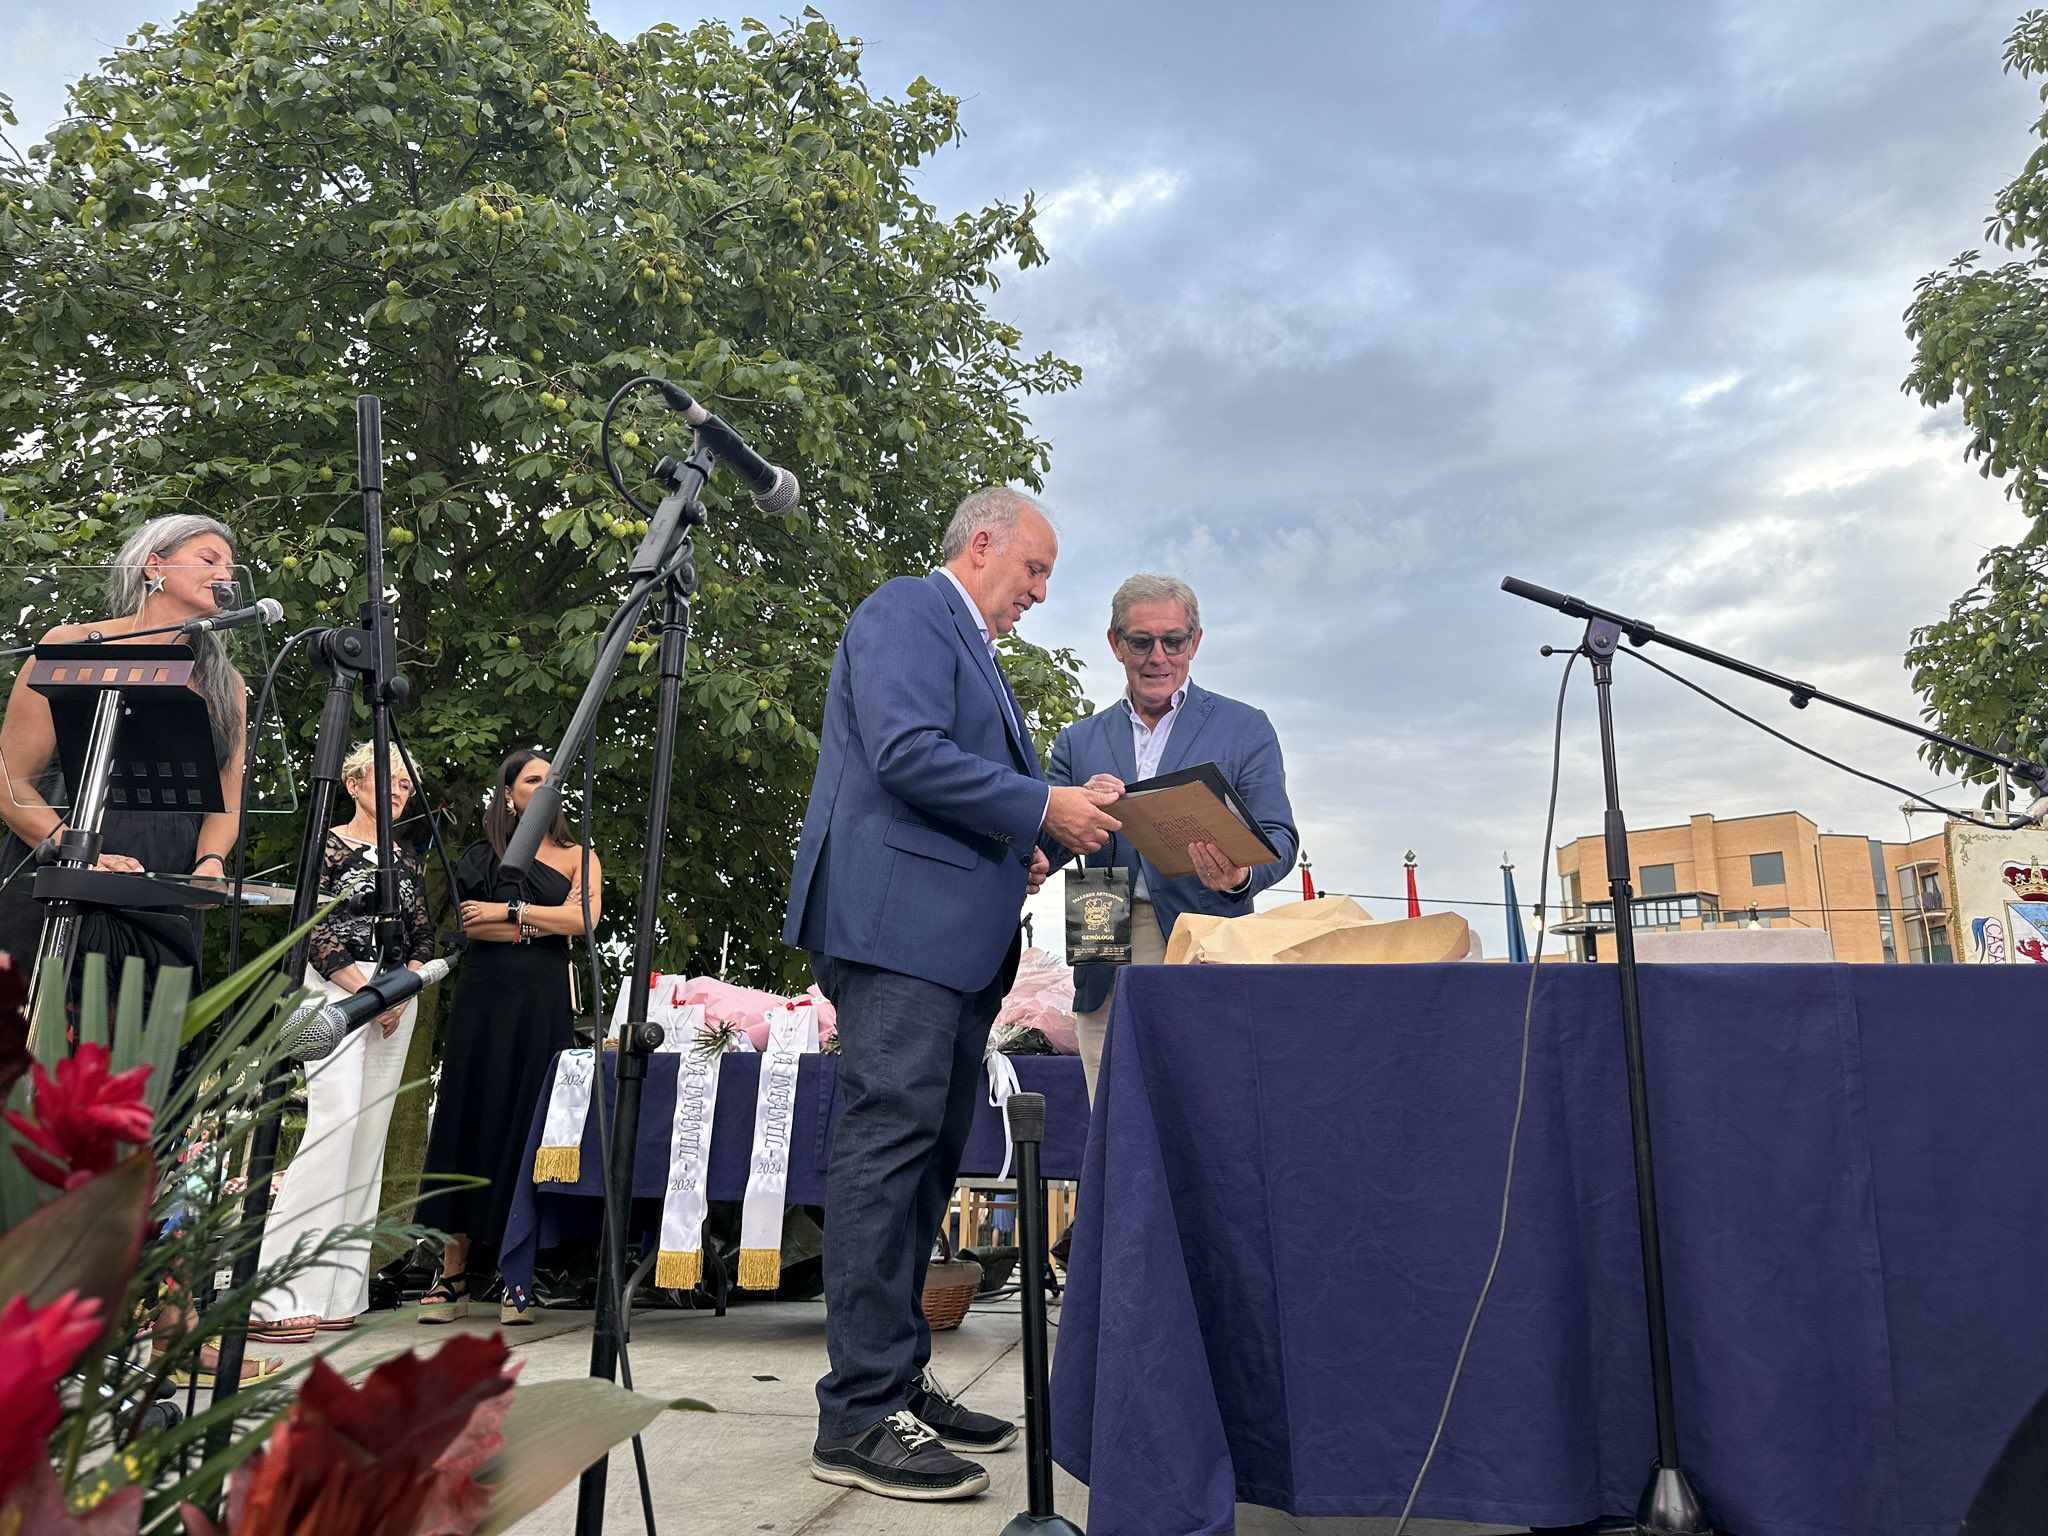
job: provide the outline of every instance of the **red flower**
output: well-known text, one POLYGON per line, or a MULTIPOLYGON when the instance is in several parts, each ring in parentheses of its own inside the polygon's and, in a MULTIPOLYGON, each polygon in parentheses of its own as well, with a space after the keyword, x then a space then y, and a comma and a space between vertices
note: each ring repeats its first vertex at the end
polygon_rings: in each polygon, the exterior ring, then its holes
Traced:
POLYGON ((16 1146, 16 1154, 36 1179, 66 1189, 76 1187, 115 1165, 122 1145, 148 1141, 154 1114, 143 1100, 143 1085, 151 1070, 146 1064, 114 1076, 108 1073, 109 1054, 104 1046, 89 1043, 80 1045, 74 1055, 59 1062, 54 1079, 37 1063, 32 1070, 31 1115, 8 1111, 4 1118, 32 1146, 16 1146))
POLYGON ((55 1386, 81 1351, 101 1333, 100 1302, 67 1290, 44 1308, 31 1308, 25 1296, 15 1295, 0 1311, 0 1402, 8 1406, 0 1416, 0 1505, 4 1505, 12 1491, 47 1455, 47 1440, 62 1415, 55 1386))
MULTIPOLYGON (((412 1352, 379 1366, 358 1388, 317 1359, 296 1403, 264 1448, 232 1476, 223 1536, 467 1536, 482 1521, 491 1495, 473 1476, 503 1444, 500 1426, 509 1407, 515 1367, 507 1370, 508 1349, 499 1335, 457 1335, 429 1361, 412 1352)), ((199 1511, 185 1506, 187 1530, 197 1536, 221 1536, 199 1511)))

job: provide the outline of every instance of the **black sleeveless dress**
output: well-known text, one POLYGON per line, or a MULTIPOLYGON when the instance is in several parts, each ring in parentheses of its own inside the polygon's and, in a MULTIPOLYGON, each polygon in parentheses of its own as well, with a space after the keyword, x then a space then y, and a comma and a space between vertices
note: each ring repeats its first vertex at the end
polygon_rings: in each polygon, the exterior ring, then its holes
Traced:
MULTIPOLYGON (((147 987, 161 967, 190 966, 197 990, 203 920, 201 909, 125 910, 85 908, 80 918, 77 954, 99 953, 108 957, 110 985, 117 985, 126 958, 137 955, 145 962, 147 987)), ((136 858, 149 873, 185 874, 191 870, 203 817, 195 812, 142 812, 108 809, 102 822, 103 852, 136 858)), ((32 965, 40 940, 44 908, 29 895, 36 874, 29 848, 10 831, 0 843, 0 902, 0 952, 11 953, 24 968, 32 965)))
MULTIPOLYGON (((444 1232, 467 1234, 471 1241, 470 1271, 481 1274, 493 1265, 517 1182, 531 1173, 521 1166, 527 1137, 554 1054, 574 1044, 568 973, 571 946, 564 936, 546 936, 527 943, 473 943, 462 961, 444 1033, 443 1064, 425 1162, 425 1189, 434 1190, 436 1175, 459 1174, 488 1178, 489 1187, 467 1187, 430 1194, 420 1207, 419 1222, 444 1232)), ((504 875, 489 844, 477 843, 465 850, 457 870, 457 893, 462 900, 526 900, 542 906, 566 902, 572 885, 567 876, 537 861, 521 883, 504 875)))

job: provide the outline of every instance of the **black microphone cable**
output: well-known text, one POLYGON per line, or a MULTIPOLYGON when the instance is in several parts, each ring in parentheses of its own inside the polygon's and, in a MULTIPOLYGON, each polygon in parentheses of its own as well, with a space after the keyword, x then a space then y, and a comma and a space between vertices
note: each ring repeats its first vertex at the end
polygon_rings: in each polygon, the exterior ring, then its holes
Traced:
MULTIPOLYGON (((582 747, 583 801, 579 814, 581 865, 580 897, 584 922, 586 959, 591 980, 589 1008, 601 1069, 593 1080, 599 1091, 594 1107, 599 1129, 602 1196, 607 1211, 620 1210, 630 1214, 632 1191, 627 1189, 623 1203, 615 1201, 611 1149, 612 1128, 603 1103, 601 1066, 605 1020, 603 982, 590 915, 592 888, 590 879, 597 729, 604 705, 600 701, 582 747)), ((622 622, 637 619, 647 597, 679 570, 686 560, 685 546, 679 546, 666 564, 631 590, 602 633, 596 650, 601 653, 622 622)), ((614 1272, 611 1277, 614 1288, 610 1298, 621 1383, 629 1391, 634 1390, 625 1317, 625 1276, 614 1272)), ((636 1433, 631 1438, 646 1535, 658 1536, 642 1435, 636 1433)), ((631 381, 614 397, 613 406, 635 385, 659 383, 652 379, 631 381)), ((621 495, 636 506, 640 505, 620 486, 621 495)), ((600 1260, 600 1276, 608 1267, 600 1260)))
POLYGON ((1724 699, 1682 674, 1652 659, 1638 650, 1617 648, 1618 654, 1629 655, 1783 743, 1836 769, 1905 797, 1944 815, 1981 827, 1996 830, 2011 830, 2024 822, 2015 820, 1992 820, 1943 806, 1912 790, 1847 764, 1781 731, 1724 699))
MULTIPOLYGON (((430 808, 425 813, 429 843, 443 872, 446 888, 444 895, 444 908, 458 901, 455 869, 440 831, 438 818, 430 808)), ((425 783, 398 724, 397 711, 393 710, 388 721, 391 738, 407 771, 412 777, 415 795, 421 796, 424 804, 425 783)), ((452 947, 459 951, 467 948, 467 935, 460 935, 452 947)))
MULTIPOLYGON (((580 901, 585 931, 585 952, 591 980, 590 1012, 600 1067, 592 1078, 600 1090, 597 1108, 604 1201, 607 1211, 618 1210, 630 1214, 632 1191, 629 1186, 623 1202, 614 1203, 611 1149, 612 1129, 601 1098, 604 1019, 602 977, 591 918, 591 889, 592 809, 595 795, 596 719, 583 749, 583 803, 580 809, 581 855, 580 901)), ((610 1298, 621 1383, 627 1391, 635 1391, 628 1347, 624 1276, 614 1270, 610 1276, 614 1289, 610 1298)), ((645 1451, 640 1432, 630 1437, 647 1536, 658 1536, 645 1451)), ((610 1267, 600 1256, 600 1277, 610 1267)), ((619 1088, 615 1080, 613 1088, 615 1109, 619 1088)), ((619 1243, 623 1259, 623 1234, 619 1243)))
POLYGON ((245 747, 230 904, 227 971, 230 976, 239 970, 241 931, 242 900, 247 874, 247 820, 262 730, 281 667, 294 648, 323 630, 323 626, 311 626, 286 638, 266 670, 258 692, 245 747))
POLYGON ((659 389, 664 382, 650 375, 640 375, 625 382, 610 398, 600 422, 600 457, 617 494, 642 517, 653 517, 655 510, 628 490, 613 456, 611 426, 616 414, 628 395, 643 389, 659 389))
MULTIPOLYGON (((596 745, 603 706, 601 701, 581 749, 583 776, 583 802, 579 812, 581 843, 581 877, 579 887, 590 988, 589 1010, 599 1064, 593 1108, 598 1124, 602 1197, 607 1213, 617 1209, 630 1216, 632 1192, 629 1186, 623 1204, 615 1199, 611 1150, 612 1130, 603 1095, 602 1053, 605 1024, 603 979, 591 919, 591 867, 596 745)), ((647 596, 679 570, 687 557, 681 546, 662 568, 634 587, 606 625, 596 648, 601 653, 622 622, 636 620, 647 596)), ((628 1391, 634 1390, 625 1316, 625 1276, 613 1272, 610 1298, 621 1383, 628 1391)), ((636 1432, 631 1438, 638 1488, 647 1536, 658 1536, 651 1486, 642 1436, 636 1432)), ((600 1277, 608 1266, 600 1259, 600 1277)))
MULTIPOLYGON (((1501 1195, 1499 1227, 1490 1261, 1455 1360, 1434 1430, 1392 1536, 1404 1536, 1418 1497, 1439 1448, 1470 1348, 1498 1271, 1508 1231, 1513 1186, 1529 1076, 1534 1000, 1542 963, 1542 934, 1539 930, 1525 998, 1516 1097, 1501 1195)), ((1553 759, 1542 847, 1538 905, 1546 904, 1561 766, 1564 710, 1572 673, 1581 652, 1575 649, 1569 653, 1559 687, 1553 735, 1553 759)))

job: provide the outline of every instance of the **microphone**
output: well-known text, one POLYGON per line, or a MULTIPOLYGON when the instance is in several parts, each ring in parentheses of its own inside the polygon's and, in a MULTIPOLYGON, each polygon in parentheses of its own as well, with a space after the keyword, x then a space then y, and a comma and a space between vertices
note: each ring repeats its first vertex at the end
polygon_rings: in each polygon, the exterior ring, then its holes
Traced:
POLYGON ((729 465, 751 493, 756 510, 764 514, 781 514, 797 506, 801 485, 792 473, 769 462, 751 448, 735 429, 697 402, 681 387, 658 379, 655 383, 670 404, 710 446, 719 460, 729 465))
POLYGON ((455 962, 454 957, 438 957, 425 963, 418 971, 403 968, 380 973, 357 992, 335 1003, 307 1002, 286 1021, 282 1031, 292 1054, 304 1062, 326 1058, 349 1034, 383 1012, 407 1000, 447 975, 455 962))
POLYGON ((178 626, 178 633, 189 634, 226 630, 256 625, 269 625, 281 621, 284 615, 282 604, 277 599, 265 597, 250 606, 187 621, 178 626))

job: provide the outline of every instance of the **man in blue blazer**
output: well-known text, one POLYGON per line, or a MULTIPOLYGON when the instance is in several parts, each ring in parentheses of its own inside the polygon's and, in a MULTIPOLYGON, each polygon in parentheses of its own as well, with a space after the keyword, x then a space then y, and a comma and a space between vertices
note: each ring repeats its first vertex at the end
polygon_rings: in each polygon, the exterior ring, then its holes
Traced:
MULTIPOLYGON (((1183 911, 1235 917, 1252 911, 1253 897, 1285 876, 1296 861, 1298 842, 1277 735, 1263 711, 1198 687, 1188 677, 1202 638, 1198 600, 1186 582, 1174 578, 1140 573, 1126 580, 1113 596, 1109 646, 1126 673, 1126 694, 1099 713, 1065 728, 1052 748, 1049 777, 1055 785, 1095 784, 1104 790, 1206 762, 1216 762, 1281 857, 1257 868, 1233 867, 1214 844, 1189 845, 1197 876, 1168 879, 1118 836, 1084 859, 1086 865, 1133 869, 1136 894, 1132 915, 1133 963, 1163 964, 1167 939, 1183 911)), ((1089 1094, 1094 1097, 1117 967, 1085 964, 1075 971, 1077 1033, 1089 1094)), ((1069 856, 1065 848, 1041 840, 1056 865, 1069 856)))
POLYGON ((829 1372, 819 1383, 820 1424, 811 1469, 819 1479, 898 1498, 964 1498, 988 1486, 986 1471, 954 1451, 998 1452, 1016 1441, 1015 1425, 959 1404, 932 1378, 921 1288, 984 1080, 983 1055, 991 1024, 1018 966, 1020 906, 1050 868, 1038 841, 1083 854, 1101 848, 1120 824, 1102 807, 1116 792, 1046 784, 1020 708, 997 664, 994 641, 1045 596, 1058 545, 1052 525, 1028 495, 996 488, 967 497, 946 530, 939 572, 887 582, 857 608, 833 660, 817 769, 794 866, 784 940, 809 951, 820 988, 837 1007, 842 1105, 828 1164, 824 1274, 829 1372))

